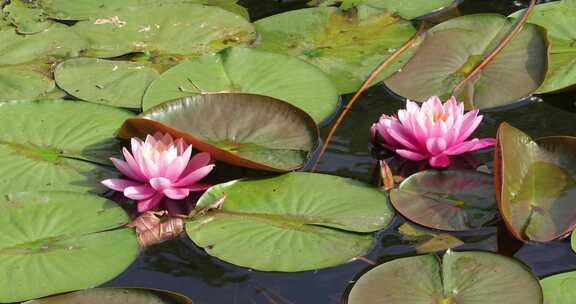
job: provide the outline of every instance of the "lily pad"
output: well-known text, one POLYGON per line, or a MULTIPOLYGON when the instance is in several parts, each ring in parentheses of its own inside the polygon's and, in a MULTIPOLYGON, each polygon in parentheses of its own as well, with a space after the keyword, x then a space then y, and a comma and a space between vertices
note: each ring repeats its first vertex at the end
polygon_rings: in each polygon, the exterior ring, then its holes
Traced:
POLYGON ((94 287, 115 277, 131 264, 137 257, 139 250, 135 233, 132 229, 112 230, 128 222, 129 218, 121 208, 113 202, 94 195, 65 192, 24 192, 26 193, 5 194, 0 197, 0 226, 3 232, 0 237, 0 302, 5 303, 21 301, 74 290, 94 287))
POLYGON ((113 108, 81 102, 58 100, 42 100, 31 102, 8 102, 0 103, 0 171, 0 193, 23 191, 56 190, 76 191, 80 192, 91 191, 99 192, 105 189, 99 185, 103 178, 118 175, 109 164, 109 157, 116 154, 120 148, 113 135, 124 120, 133 116, 130 112, 113 108))
MULTIPOLYGON (((576 16, 576 1, 565 1, 545 3, 537 5, 529 17, 528 22, 544 27, 547 31, 550 42, 550 63, 548 73, 545 81, 536 93, 544 93, 556 91, 576 85, 576 30, 576 21, 573 16, 576 16)), ((523 10, 510 15, 514 18, 518 18, 524 12, 523 10)))
POLYGON ((496 188, 496 195, 500 212, 508 228, 515 237, 524 241, 547 242, 563 236, 571 232, 576 225, 576 210, 573 205, 576 198, 576 137, 546 137, 534 141, 528 135, 504 122, 498 130, 497 143, 495 155, 494 175, 496 188))
POLYGON ((248 11, 243 7, 237 4, 238 0, 125 0, 121 1, 113 0, 76 0, 72 1, 66 0, 36 0, 51 18, 62 20, 85 20, 92 19, 108 15, 119 9, 126 7, 145 6, 151 6, 167 4, 177 4, 181 3, 202 4, 219 7, 249 19, 248 11))
POLYGON ((168 291, 153 289, 131 288, 98 288, 96 289, 89 289, 63 295, 59 295, 47 298, 29 301, 22 304, 68 304, 72 303, 77 304, 100 304, 104 303, 109 304, 192 304, 193 301, 182 295, 168 291))
POLYGON ((396 259, 378 266, 368 272, 358 279, 351 291, 348 300, 348 304, 424 304, 437 303, 447 304, 456 303, 460 304, 479 303, 534 304, 542 304, 542 292, 537 280, 526 266, 510 258, 487 252, 453 252, 449 251, 440 259, 433 255, 426 255, 396 259))
POLYGON ((493 220, 497 217, 492 179, 490 175, 468 170, 448 170, 444 171, 430 170, 417 173, 404 180, 398 188, 391 191, 390 196, 392 204, 397 211, 410 220, 418 224, 435 229, 451 231, 464 231, 479 228, 493 220))
POLYGON ((459 100, 465 102, 467 108, 475 108, 486 109, 511 104, 531 94, 543 83, 547 70, 547 54, 548 44, 545 30, 537 25, 525 24, 516 37, 491 61, 482 70, 481 74, 468 82, 458 92, 454 92, 458 84, 469 75, 500 42, 513 26, 513 22, 505 17, 497 14, 478 14, 454 18, 431 28, 415 54, 400 71, 385 80, 385 84, 398 95, 421 102, 435 95, 445 97, 456 94, 459 100))
POLYGON ((234 48, 226 50, 219 54, 211 54, 189 61, 181 63, 162 74, 148 89, 144 97, 142 108, 146 110, 165 101, 202 93, 227 92, 249 93, 270 96, 290 103, 302 109, 312 116, 316 122, 320 122, 330 116, 337 107, 339 97, 336 89, 329 78, 321 71, 315 67, 297 58, 279 54, 245 48, 234 48))
POLYGON ((414 245, 417 253, 419 254, 432 253, 458 247, 465 244, 464 242, 456 237, 446 233, 437 233, 417 228, 408 223, 403 223, 397 230, 402 234, 403 238, 407 240, 414 245))
POLYGON ((294 170, 303 166, 318 143, 318 129, 311 117, 301 110, 287 103, 266 96, 246 94, 208 94, 187 97, 162 104, 143 113, 137 118, 127 120, 119 134, 121 138, 140 137, 159 131, 172 134, 176 138, 182 138, 200 151, 209 152, 214 159, 226 162, 234 165, 257 169, 282 172, 294 170))
POLYGON ((3 7, 2 11, 9 22, 16 26, 18 32, 22 34, 34 34, 42 31, 49 27, 52 21, 47 20, 45 12, 40 8, 36 6, 32 3, 28 3, 22 0, 11 0, 8 4, 3 7))
POLYGON ((576 298, 576 271, 572 271, 551 276, 545 278, 540 281, 543 290, 544 296, 544 304, 572 304, 576 298))
POLYGON ((191 55, 198 56, 209 53, 216 52, 228 47, 251 43, 255 38, 254 26, 242 17, 224 10, 217 7, 182 3, 184 4, 172 4, 126 7, 120 8, 104 16, 76 23, 72 28, 77 33, 88 41, 90 46, 85 55, 93 57, 114 57, 135 52, 146 52, 179 55, 191 55))
POLYGON ((211 211, 187 223, 186 230, 190 238, 199 246, 204 248, 207 253, 230 263, 259 270, 293 272, 334 266, 345 263, 368 252, 372 245, 374 237, 371 233, 387 226, 393 217, 393 212, 387 202, 385 193, 360 182, 340 177, 313 173, 298 173, 294 172, 272 178, 253 180, 238 180, 211 187, 200 199, 196 208, 200 210, 221 198, 225 198, 221 209, 211 211), (319 189, 329 189, 329 191, 319 191, 319 189))
POLYGON ((68 26, 57 23, 52 23, 48 28, 36 34, 30 35, 19 35, 14 28, 0 28, 0 41, 3 41, 0 45, 0 65, 15 65, 41 59, 50 61, 77 56, 88 46, 85 40, 70 30, 68 26))
POLYGON ((54 76, 58 85, 72 95, 78 98, 91 102, 120 107, 133 108, 140 108, 141 102, 145 91, 151 82, 159 76, 158 72, 154 69, 144 64, 136 63, 125 61, 117 61, 89 58, 78 58, 68 60, 58 65, 54 72, 54 76))
POLYGON ((23 66, 5 66, 0 68, 0 102, 16 100, 33 100, 48 94, 55 89, 55 83, 49 76, 39 71, 23 66))
MULTIPOLYGON (((414 35, 416 31, 411 23, 389 13, 365 6, 361 6, 353 10, 345 12, 333 7, 320 7, 291 11, 262 19, 255 23, 256 29, 261 36, 259 49, 290 55, 303 59, 317 66, 332 78, 341 94, 353 92, 357 90, 371 72, 385 59, 414 35)), ((412 53, 413 49, 409 49, 382 72, 380 80, 391 74, 403 65, 412 53)))
POLYGON ((343 0, 342 2, 341 9, 346 9, 363 4, 372 7, 385 10, 398 15, 403 18, 409 20, 437 11, 452 5, 458 1, 450 0, 412 0, 408 1, 404 0, 343 0))

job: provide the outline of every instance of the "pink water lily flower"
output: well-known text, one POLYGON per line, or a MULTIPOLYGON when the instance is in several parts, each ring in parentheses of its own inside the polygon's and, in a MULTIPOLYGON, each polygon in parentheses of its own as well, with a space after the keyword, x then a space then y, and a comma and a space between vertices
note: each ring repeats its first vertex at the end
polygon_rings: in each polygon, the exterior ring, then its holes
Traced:
POLYGON ((427 160, 432 167, 441 168, 450 166, 451 162, 450 157, 485 148, 495 144, 495 138, 480 139, 476 138, 468 140, 483 119, 483 115, 478 115, 478 109, 464 113, 464 105, 452 97, 443 104, 437 96, 433 96, 423 103, 421 108, 417 103, 407 100, 406 109, 399 110, 396 116, 382 115, 378 122, 373 125, 370 130, 372 141, 386 149, 394 152, 407 159, 416 161, 427 160))
POLYGON ((180 200, 189 196, 190 192, 206 190, 210 185, 197 183, 211 172, 214 166, 210 162, 210 155, 206 153, 198 153, 192 157, 192 146, 185 143, 181 138, 174 141, 169 134, 156 133, 154 136, 148 135, 144 141, 137 138, 131 138, 131 154, 126 148, 122 149, 125 160, 110 158, 114 165, 127 179, 105 179, 102 184, 113 190, 122 192, 128 198, 138 201, 138 211, 143 212, 155 208, 165 197, 175 200, 180 200))

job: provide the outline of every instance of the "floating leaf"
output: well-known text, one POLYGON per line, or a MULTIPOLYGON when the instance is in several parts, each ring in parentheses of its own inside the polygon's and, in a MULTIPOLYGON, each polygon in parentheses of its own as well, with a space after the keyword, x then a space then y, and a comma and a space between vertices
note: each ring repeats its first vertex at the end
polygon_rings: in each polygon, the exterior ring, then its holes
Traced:
POLYGON ((57 23, 53 23, 46 29, 36 34, 30 35, 20 35, 12 28, 0 28, 0 41, 3 41, 0 45, 0 65, 12 65, 19 64, 41 59, 53 60, 78 56, 80 52, 87 47, 86 41, 70 30, 68 26, 57 23))
POLYGON ((34 4, 26 2, 22 0, 11 0, 8 4, 3 7, 1 11, 3 12, 5 16, 12 24, 16 26, 18 32, 22 34, 34 34, 42 31, 49 27, 51 23, 50 21, 46 19, 46 14, 42 9, 35 6, 34 4))
POLYGON ((312 118, 299 109, 287 103, 266 96, 246 94, 209 94, 186 97, 162 104, 143 113, 139 117, 127 120, 120 133, 122 138, 139 137, 159 131, 172 134, 176 138, 182 138, 200 151, 209 152, 214 159, 226 162, 234 165, 257 169, 282 172, 294 170, 303 166, 318 143, 318 130, 312 118))
POLYGON ((255 37, 254 27, 242 17, 216 7, 185 3, 179 4, 155 5, 120 8, 96 19, 78 22, 71 28, 90 43, 90 47, 86 54, 95 57, 113 57, 135 52, 147 52, 180 55, 191 55, 198 56, 204 54, 218 51, 231 46, 244 45, 253 41, 255 37))
POLYGON ((547 242, 563 236, 572 231, 576 224, 576 210, 573 205, 576 198, 576 137, 547 137, 533 141, 529 136, 507 124, 503 122, 498 130, 497 143, 495 155, 494 174, 497 198, 500 212, 508 228, 516 238, 525 241, 547 242))
POLYGON ((0 226, 3 230, 0 239, 0 302, 7 303, 26 300, 74 290, 94 287, 115 277, 137 258, 138 250, 135 232, 131 229, 111 230, 128 222, 129 218, 122 209, 113 202, 94 195, 65 192, 28 192, 0 195, 0 226))
POLYGON ((269 96, 288 102, 302 109, 312 116, 316 122, 320 122, 330 116, 336 108, 338 103, 338 92, 330 80, 326 75, 315 67, 299 59, 284 55, 245 48, 231 48, 219 54, 211 54, 186 62, 181 63, 162 74, 147 90, 143 102, 143 109, 146 110, 163 102, 204 92, 229 92, 248 93, 269 96))
POLYGON ((44 9, 51 18, 62 20, 86 20, 101 17, 112 14, 117 10, 126 7, 135 7, 156 6, 168 4, 203 4, 211 6, 216 6, 245 17, 246 19, 250 19, 247 10, 243 7, 237 4, 237 0, 143 0, 125 0, 121 1, 111 0, 76 0, 72 1, 68 0, 36 0, 44 9))
POLYGON ((416 228, 408 223, 404 223, 397 229, 403 236, 405 238, 411 241, 411 243, 415 243, 415 249, 418 254, 422 254, 436 252, 458 247, 464 244, 464 242, 457 238, 449 234, 445 233, 440 234, 416 228))
POLYGON ((16 100, 33 100, 52 92, 55 88, 55 83, 50 77, 43 73, 25 66, 5 66, 0 68, 0 102, 16 100))
POLYGON ((396 14, 405 19, 413 19, 442 9, 449 6, 454 5, 455 0, 412 0, 408 1, 404 0, 343 0, 341 7, 343 9, 349 9, 352 7, 360 5, 365 5, 376 8, 385 10, 391 13, 396 14))
POLYGON ((294 272, 334 266, 345 263, 368 252, 373 242, 373 234, 368 233, 387 227, 393 216, 393 212, 387 202, 385 193, 360 182, 335 176, 310 173, 289 173, 278 177, 256 180, 239 180, 213 186, 201 197, 196 208, 203 208, 225 196, 221 209, 207 212, 204 216, 196 217, 186 225, 186 230, 190 238, 199 246, 203 247, 209 254, 228 262, 238 265, 264 271, 279 271, 294 272), (320 189, 330 189, 327 191, 317 191, 320 189))
POLYGON ((391 201, 396 210, 411 221, 424 226, 436 229, 451 231, 463 231, 478 228, 495 219, 497 212, 495 205, 492 176, 474 171, 466 170, 449 170, 443 171, 429 170, 415 174, 404 180, 398 188, 391 191, 390 196, 391 201))
POLYGON ((141 102, 145 91, 151 82, 159 75, 157 71, 143 64, 124 61, 116 61, 88 58, 78 58, 68 60, 58 65, 54 72, 54 76, 58 85, 65 90, 71 95, 87 101, 119 107, 136 108, 140 108, 141 102))
MULTIPOLYGON (((573 18, 576 14, 576 1, 565 1, 545 3, 537 5, 528 19, 529 22, 546 28, 550 42, 550 63, 548 73, 545 81, 536 93, 545 93, 559 90, 576 85, 576 32, 572 29, 576 28, 576 19, 573 18)), ((511 15, 511 17, 518 18, 524 11, 522 10, 511 15)))
MULTIPOLYGON (((411 38, 416 31, 411 23, 385 12, 367 7, 361 6, 354 10, 345 12, 332 7, 319 7, 292 11, 276 15, 260 20, 255 23, 258 32, 261 36, 260 49, 281 53, 301 58, 317 66, 331 77, 341 94, 353 92, 357 90, 368 75, 398 47, 411 38)), ((389 75, 401 67, 412 54, 410 50, 383 71, 380 80, 389 75)))
POLYGON ((445 97, 458 93, 458 99, 465 102, 467 107, 485 109, 510 104, 534 92, 543 83, 547 69, 547 54, 548 44, 545 30, 538 26, 526 23, 516 37, 489 63, 484 67, 478 77, 467 82, 461 91, 453 93, 457 85, 471 73, 482 61, 485 56, 493 50, 515 24, 504 16, 493 14, 479 14, 458 17, 437 25, 430 30, 416 53, 401 70, 385 80, 386 85, 397 94, 412 100, 423 101, 434 95, 445 97))
POLYGON ((347 303, 352 304, 374 304, 378 303, 395 304, 427 304, 434 303, 443 304, 456 303, 460 304, 477 303, 536 304, 542 304, 542 292, 537 280, 526 266, 510 258, 486 252, 449 252, 440 259, 433 255, 427 255, 403 258, 397 259, 383 264, 371 270, 358 279, 351 291, 347 303))
POLYGON ((545 304, 572 304, 576 298, 576 271, 572 271, 551 276, 545 278, 540 281, 543 291, 545 304))
POLYGON ((59 295, 47 298, 25 302, 24 304, 68 304, 72 303, 77 304, 100 304, 104 303, 109 304, 192 304, 193 301, 182 295, 164 290, 135 288, 99 288, 95 289, 89 289, 63 295, 59 295))
POLYGON ((119 151, 119 146, 114 138, 114 134, 123 121, 133 115, 129 112, 109 107, 80 102, 57 100, 42 100, 34 102, 10 102, 0 103, 0 175, 0 193, 37 190, 104 191, 100 184, 100 180, 117 174, 114 169, 99 164, 109 164, 108 158, 119 151))

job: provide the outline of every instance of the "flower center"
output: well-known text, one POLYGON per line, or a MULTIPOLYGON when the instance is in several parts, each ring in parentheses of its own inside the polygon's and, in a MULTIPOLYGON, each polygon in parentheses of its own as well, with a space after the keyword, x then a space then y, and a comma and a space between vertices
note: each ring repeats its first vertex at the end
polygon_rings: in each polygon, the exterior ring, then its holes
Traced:
POLYGON ((439 121, 437 120, 441 120, 445 122, 447 119, 447 115, 445 113, 441 113, 435 112, 433 114, 433 120, 435 123, 439 121))

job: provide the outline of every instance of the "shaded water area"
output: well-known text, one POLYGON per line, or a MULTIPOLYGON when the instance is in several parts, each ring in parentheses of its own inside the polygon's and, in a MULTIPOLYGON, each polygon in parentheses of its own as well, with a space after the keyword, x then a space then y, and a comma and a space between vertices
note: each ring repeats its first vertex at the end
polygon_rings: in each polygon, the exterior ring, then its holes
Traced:
MULTIPOLYGON (((181 293, 200 303, 310 303, 321 304, 345 302, 345 296, 351 285, 359 276, 373 267, 365 261, 356 261, 340 266, 322 270, 296 273, 280 273, 253 271, 226 263, 208 255, 190 241, 186 236, 146 249, 134 264, 120 276, 104 286, 140 287, 161 288, 181 293)), ((371 182, 376 162, 372 157, 369 145, 368 128, 383 113, 391 114, 404 106, 404 101, 394 96, 382 85, 377 85, 365 93, 352 109, 337 133, 327 153, 320 164, 318 171, 371 182)), ((526 102, 511 107, 484 112, 485 118, 477 133, 478 137, 493 137, 499 124, 504 120, 534 137, 557 135, 576 136, 576 124, 574 120, 576 109, 576 94, 568 92, 528 98, 526 102)), ((513 256, 526 264, 540 277, 576 269, 576 256, 571 250, 568 238, 543 245, 523 245, 504 237, 498 241, 496 227, 490 228, 455 234, 466 243, 457 250, 480 250, 498 252, 513 256)), ((400 257, 416 255, 414 247, 398 233, 398 227, 405 221, 398 215, 395 220, 386 230, 379 232, 375 247, 366 257, 379 264, 400 257)), ((496 0, 464 0, 459 9, 461 14, 492 12, 506 15, 523 7, 527 3, 520 1, 496 0)), ((305 1, 244 0, 239 3, 248 7, 254 20, 285 11, 306 7, 305 1)), ((492 150, 474 154, 479 161, 484 162, 490 159, 492 150)), ((324 136, 327 132, 330 124, 326 124, 322 130, 324 136)), ((347 95, 343 97, 344 102, 352 96, 347 95)))

